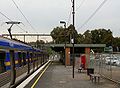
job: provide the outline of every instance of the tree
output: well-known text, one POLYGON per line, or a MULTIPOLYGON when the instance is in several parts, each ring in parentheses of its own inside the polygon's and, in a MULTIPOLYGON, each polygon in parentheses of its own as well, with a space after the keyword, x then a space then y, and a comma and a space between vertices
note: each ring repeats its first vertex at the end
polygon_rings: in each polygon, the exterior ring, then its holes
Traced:
POLYGON ((51 35, 52 37, 55 42, 55 43, 59 44, 57 43, 65 43, 66 40, 66 43, 70 43, 71 40, 69 39, 73 38, 73 34, 74 32, 75 41, 77 44, 77 39, 76 38, 78 37, 78 33, 77 32, 73 26, 74 25, 70 25, 69 27, 65 29, 66 28, 60 27, 58 27, 54 28, 52 32, 51 31, 51 35))
POLYGON ((115 37, 113 40, 113 50, 116 51, 120 51, 120 37, 115 37))
POLYGON ((113 45, 115 46, 119 46, 120 48, 120 37, 115 37, 113 40, 113 45))
POLYGON ((35 42, 30 42, 29 44, 32 46, 39 48, 43 47, 43 43, 44 44, 46 43, 42 40, 38 40, 35 42))
POLYGON ((77 40, 78 42, 76 43, 81 44, 85 43, 84 40, 85 40, 83 35, 82 34, 78 34, 77 40))
POLYGON ((62 27, 57 27, 55 28, 54 28, 50 35, 51 35, 54 41, 54 42, 58 44, 59 43, 63 43, 64 38, 63 40, 64 34, 64 28, 62 27))
POLYGON ((71 23, 70 27, 69 25, 68 28, 64 29, 63 27, 58 27, 54 28, 52 32, 51 33, 52 38, 54 39, 55 43, 65 43, 65 39, 66 41, 66 43, 70 43, 71 39, 74 37, 75 39, 75 43, 78 44, 106 44, 108 46, 115 44, 116 44, 118 45, 116 41, 117 39, 118 41, 117 37, 116 39, 114 38, 110 29, 106 29, 102 28, 104 29, 100 29, 90 30, 92 31, 88 30, 86 31, 82 34, 78 34, 78 33, 75 29, 71 23), (73 35, 74 33, 74 36, 73 35))
POLYGON ((69 41, 71 41, 70 38, 71 40, 74 36, 75 41, 74 39, 74 43, 78 43, 78 37, 79 37, 78 33, 75 29, 75 27, 71 24, 67 29, 67 35, 70 36, 69 39, 69 41))
POLYGON ((106 30, 107 29, 96 29, 91 31, 92 39, 92 43, 95 44, 104 44, 111 45, 112 43, 113 37, 112 33, 110 29, 106 30))
POLYGON ((92 37, 91 32, 92 31, 88 30, 86 31, 85 31, 83 35, 84 39, 83 43, 87 44, 91 44, 92 42, 92 37))

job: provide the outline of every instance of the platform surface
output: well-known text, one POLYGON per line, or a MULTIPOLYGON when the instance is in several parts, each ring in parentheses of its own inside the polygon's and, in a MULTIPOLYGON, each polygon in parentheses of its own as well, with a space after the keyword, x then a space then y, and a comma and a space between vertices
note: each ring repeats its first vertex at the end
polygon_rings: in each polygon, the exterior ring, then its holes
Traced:
POLYGON ((49 66, 45 72, 38 81, 36 81, 41 73, 40 73, 24 88, 31 88, 31 85, 32 87, 34 83, 34 87, 32 88, 120 88, 120 86, 112 82, 102 78, 100 79, 100 83, 98 84, 93 83, 90 81, 90 77, 88 76, 86 71, 85 71, 81 73, 78 72, 78 69, 75 68, 75 75, 74 73, 75 77, 73 79, 72 76, 72 66, 68 66, 66 67, 60 63, 56 61, 54 62, 50 65, 49 66))

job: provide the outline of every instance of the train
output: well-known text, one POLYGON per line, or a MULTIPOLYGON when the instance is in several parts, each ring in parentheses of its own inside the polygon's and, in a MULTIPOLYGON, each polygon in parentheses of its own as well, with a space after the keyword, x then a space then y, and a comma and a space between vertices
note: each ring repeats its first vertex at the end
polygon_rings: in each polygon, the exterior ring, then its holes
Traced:
MULTIPOLYGON (((0 36, 0 76, 3 77, 3 76, 6 77, 10 77, 8 81, 9 82, 11 82, 12 86, 15 82, 15 78, 16 78, 23 74, 24 73, 30 74, 31 73, 37 69, 46 62, 48 61, 49 56, 47 52, 48 51, 37 49, 39 48, 35 48, 27 44, 23 43, 19 41, 17 41, 10 39, 0 36), (9 76, 14 76, 15 74, 15 77, 11 77, 9 76)), ((0 83, 1 84, 0 86, 3 86, 4 84, 5 83, 0 83)), ((0 82, 2 82, 1 79, 0 82)))

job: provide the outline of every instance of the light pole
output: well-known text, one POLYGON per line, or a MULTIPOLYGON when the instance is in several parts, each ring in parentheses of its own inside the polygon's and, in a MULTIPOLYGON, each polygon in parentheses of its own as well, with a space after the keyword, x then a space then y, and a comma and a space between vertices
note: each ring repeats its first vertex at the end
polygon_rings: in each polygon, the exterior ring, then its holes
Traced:
POLYGON ((72 32, 73 36, 72 42, 73 46, 73 79, 74 77, 74 70, 75 62, 74 49, 74 44, 75 36, 74 32, 75 26, 75 0, 71 0, 72 2, 72 6, 73 10, 72 15, 73 13, 73 34, 72 32))
POLYGON ((66 28, 66 22, 64 21, 60 21, 61 24, 64 24, 65 30, 66 28))
POLYGON ((65 68, 66 66, 66 22, 64 21, 60 21, 61 24, 64 24, 65 34, 64 32, 65 40, 65 68))

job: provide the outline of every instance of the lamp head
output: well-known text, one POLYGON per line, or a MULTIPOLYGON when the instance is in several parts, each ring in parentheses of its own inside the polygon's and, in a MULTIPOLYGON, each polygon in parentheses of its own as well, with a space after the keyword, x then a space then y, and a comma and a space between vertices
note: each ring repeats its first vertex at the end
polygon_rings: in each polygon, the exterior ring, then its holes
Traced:
POLYGON ((63 24, 67 23, 64 21, 60 21, 60 23, 65 23, 63 24))

